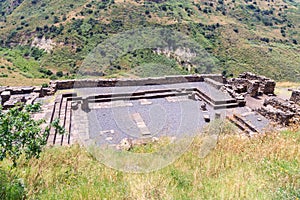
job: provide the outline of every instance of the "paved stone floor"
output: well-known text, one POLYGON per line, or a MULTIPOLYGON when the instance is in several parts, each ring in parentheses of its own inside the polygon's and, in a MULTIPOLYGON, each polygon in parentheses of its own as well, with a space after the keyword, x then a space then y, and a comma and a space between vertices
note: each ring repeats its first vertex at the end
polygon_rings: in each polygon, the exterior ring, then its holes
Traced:
MULTIPOLYGON (((124 138, 131 138, 133 139, 147 137, 155 137, 166 136, 180 138, 188 135, 193 136, 207 124, 204 120, 203 115, 204 111, 201 111, 200 107, 203 102, 191 100, 186 96, 182 97, 171 97, 142 100, 134 100, 118 102, 108 107, 106 103, 97 103, 97 106, 91 106, 92 110, 88 113, 89 133, 89 138, 96 140, 99 145, 104 144, 117 144, 124 138)), ((214 110, 208 105, 207 107, 212 119, 214 116, 214 110)))

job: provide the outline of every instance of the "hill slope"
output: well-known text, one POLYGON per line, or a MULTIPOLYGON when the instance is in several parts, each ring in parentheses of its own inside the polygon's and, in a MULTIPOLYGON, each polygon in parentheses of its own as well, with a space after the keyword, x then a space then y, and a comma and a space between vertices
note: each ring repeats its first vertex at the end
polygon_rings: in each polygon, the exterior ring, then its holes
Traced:
POLYGON ((12 79, 13 74, 18 73, 28 78, 49 78, 53 79, 62 77, 71 78, 75 76, 86 55, 100 43, 112 36, 134 28, 154 26, 163 27, 181 32, 193 39, 215 58, 216 67, 207 71, 196 66, 188 72, 180 69, 181 63, 162 55, 158 55, 147 49, 129 53, 113 61, 107 69, 100 75, 111 76, 142 76, 134 68, 150 61, 154 61, 162 65, 173 63, 177 73, 195 73, 221 72, 224 70, 235 75, 243 71, 250 71, 268 76, 277 80, 300 81, 300 4, 291 0, 268 1, 236 0, 192 1, 172 0, 168 1, 116 0, 89 1, 27 0, 21 1, 5 0, 0 3, 1 14, 0 21, 0 31, 1 45, 0 54, 2 58, 0 72, 0 83, 4 84, 7 76, 12 79), (14 70, 6 71, 10 64, 14 70), (45 49, 44 53, 39 49, 45 49), (17 60, 22 60, 21 64, 17 60))

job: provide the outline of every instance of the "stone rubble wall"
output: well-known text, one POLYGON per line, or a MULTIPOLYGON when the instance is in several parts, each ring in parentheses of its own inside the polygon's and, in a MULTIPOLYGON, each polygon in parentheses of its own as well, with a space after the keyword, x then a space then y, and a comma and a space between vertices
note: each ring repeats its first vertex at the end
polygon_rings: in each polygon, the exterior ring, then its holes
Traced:
POLYGON ((291 124, 292 123, 298 123, 300 119, 300 106, 292 102, 281 100, 283 99, 276 98, 272 98, 270 99, 265 99, 264 103, 264 107, 259 108, 257 111, 261 114, 268 118, 281 124, 286 126, 291 124))
POLYGON ((228 80, 228 84, 232 86, 234 91, 238 93, 243 93, 247 92, 250 96, 254 96, 252 97, 262 94, 270 95, 268 94, 274 94, 275 87, 276 85, 275 81, 272 80, 263 76, 256 75, 252 73, 248 72, 243 72, 245 73, 240 74, 238 78, 233 78, 228 80))
POLYGON ((277 122, 285 126, 286 126, 290 125, 293 121, 293 119, 295 116, 295 114, 290 112, 285 112, 279 109, 278 109, 271 107, 262 107, 258 109, 257 112, 269 119, 273 121, 277 122))
POLYGON ((300 89, 298 90, 293 90, 292 93, 290 100, 291 101, 296 102, 294 103, 300 104, 300 89))
POLYGON ((286 112, 291 112, 296 113, 300 112, 300 106, 290 101, 285 101, 278 98, 271 98, 269 99, 265 99, 264 104, 264 106, 266 106, 270 105, 275 108, 278 109, 282 110, 286 112))

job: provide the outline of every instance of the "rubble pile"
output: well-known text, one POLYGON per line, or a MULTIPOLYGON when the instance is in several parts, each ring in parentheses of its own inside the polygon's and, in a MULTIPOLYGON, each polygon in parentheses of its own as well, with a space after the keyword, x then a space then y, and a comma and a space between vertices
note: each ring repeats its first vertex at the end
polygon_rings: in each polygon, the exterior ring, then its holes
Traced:
POLYGON ((292 101, 300 105, 300 88, 297 90, 293 90, 292 93, 290 100, 291 101, 292 101))
POLYGON ((269 95, 274 95, 274 92, 276 84, 275 81, 272 80, 263 76, 259 76, 249 72, 245 72, 241 74, 240 74, 238 78, 233 78, 228 80, 227 82, 226 89, 230 95, 231 94, 233 97, 237 97, 241 98, 241 96, 246 97, 244 96, 248 94, 252 97, 254 97, 259 96, 264 94, 269 95))
POLYGON ((262 108, 257 109, 257 112, 268 118, 281 124, 287 126, 294 123, 299 123, 300 119, 300 106, 290 101, 285 101, 276 97, 269 99, 265 99, 263 106, 262 108))

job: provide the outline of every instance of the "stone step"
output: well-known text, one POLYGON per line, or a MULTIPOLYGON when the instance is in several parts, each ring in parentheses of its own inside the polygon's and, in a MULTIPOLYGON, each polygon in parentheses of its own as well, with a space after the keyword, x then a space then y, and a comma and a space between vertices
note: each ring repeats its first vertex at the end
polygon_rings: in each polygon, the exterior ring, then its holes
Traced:
POLYGON ((246 119, 242 119, 244 118, 235 114, 232 116, 237 120, 243 124, 250 130, 253 132, 258 133, 259 131, 255 128, 256 127, 249 122, 244 120, 246 119))
POLYGON ((70 144, 69 137, 70 137, 71 119, 71 102, 69 101, 67 101, 66 112, 64 127, 66 132, 63 138, 63 142, 62 145, 66 145, 70 144))
MULTIPOLYGON (((50 119, 50 123, 52 123, 58 116, 59 118, 59 104, 56 102, 55 101, 53 108, 52 115, 50 119)), ((50 145, 54 145, 55 144, 55 140, 56 134, 55 129, 52 127, 50 130, 50 131, 49 135, 47 139, 47 143, 50 145)))
MULTIPOLYGON (((67 100, 66 98, 62 98, 59 110, 59 118, 60 122, 59 125, 64 128, 65 128, 66 114, 67 108, 66 110, 67 106, 67 100)), ((55 144, 58 145, 62 145, 63 143, 63 141, 64 135, 59 135, 61 134, 57 133, 55 144)))
POLYGON ((214 107, 215 110, 229 108, 234 108, 239 106, 239 104, 237 103, 228 103, 230 104, 216 105, 214 107))

